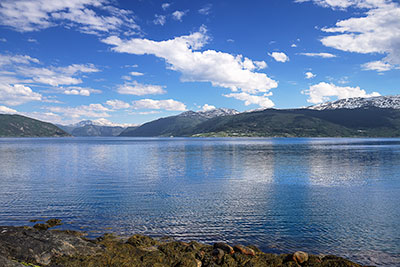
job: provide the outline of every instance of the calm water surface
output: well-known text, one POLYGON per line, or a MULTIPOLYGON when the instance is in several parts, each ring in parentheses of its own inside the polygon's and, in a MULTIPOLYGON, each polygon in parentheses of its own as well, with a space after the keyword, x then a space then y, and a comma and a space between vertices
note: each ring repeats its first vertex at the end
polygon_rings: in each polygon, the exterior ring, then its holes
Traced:
POLYGON ((64 228, 86 230, 93 236, 112 231, 122 235, 142 233, 154 236, 169 235, 181 240, 196 240, 204 242, 225 241, 230 243, 257 244, 263 251, 278 253, 304 250, 312 253, 335 254, 366 264, 400 266, 400 139, 309 139, 287 138, 266 139, 110 138, 4 139, 0 140, 0 225, 29 225, 28 219, 56 217, 64 220, 64 228))

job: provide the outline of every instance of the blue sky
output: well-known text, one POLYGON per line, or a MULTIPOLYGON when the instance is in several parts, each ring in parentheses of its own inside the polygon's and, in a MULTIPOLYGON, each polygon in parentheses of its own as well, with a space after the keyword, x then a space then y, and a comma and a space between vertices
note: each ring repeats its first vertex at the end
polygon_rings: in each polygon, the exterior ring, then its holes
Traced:
POLYGON ((86 119, 98 120, 107 124, 138 124, 161 117, 178 114, 186 110, 207 110, 216 107, 226 107, 242 111, 263 108, 295 108, 343 98, 398 94, 400 79, 400 2, 392 0, 282 0, 256 1, 152 1, 82 0, 58 1, 50 0, 3 0, 0 4, 0 113, 18 113, 50 122, 67 124, 86 119))

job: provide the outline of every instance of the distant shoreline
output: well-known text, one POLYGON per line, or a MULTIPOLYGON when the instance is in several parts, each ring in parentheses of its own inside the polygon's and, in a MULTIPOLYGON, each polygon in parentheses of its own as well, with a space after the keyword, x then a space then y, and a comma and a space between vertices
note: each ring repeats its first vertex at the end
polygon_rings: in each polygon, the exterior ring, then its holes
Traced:
POLYGON ((92 139, 107 138, 123 139, 134 138, 155 138, 153 139, 160 138, 167 139, 180 138, 205 139, 207 138, 212 139, 216 138, 237 139, 245 138, 250 139, 292 139, 290 138, 297 139, 400 139, 400 136, 386 137, 388 136, 325 136, 168 136, 107 136, 0 136, 0 140, 9 138, 22 139, 60 139, 65 138, 69 139, 78 138, 92 139))

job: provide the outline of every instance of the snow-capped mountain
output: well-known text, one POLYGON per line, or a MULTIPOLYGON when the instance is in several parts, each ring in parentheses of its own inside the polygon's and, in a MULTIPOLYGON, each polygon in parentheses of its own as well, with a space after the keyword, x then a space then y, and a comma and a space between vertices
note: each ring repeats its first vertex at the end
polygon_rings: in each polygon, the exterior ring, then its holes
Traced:
POLYGON ((396 95, 394 96, 382 96, 366 98, 357 97, 355 98, 341 99, 336 101, 324 103, 308 107, 308 109, 319 110, 345 109, 368 108, 368 107, 385 108, 400 109, 400 95, 396 95))
POLYGON ((57 126, 73 136, 118 136, 125 128, 130 127, 135 127, 138 125, 126 124, 117 124, 109 121, 106 119, 102 118, 95 120, 87 120, 81 121, 77 123, 68 125, 57 125, 57 126))
POLYGON ((213 109, 206 111, 196 111, 198 112, 191 111, 187 111, 180 114, 179 116, 188 117, 196 116, 200 116, 208 119, 216 117, 234 115, 239 114, 239 112, 237 110, 224 108, 215 108, 217 109, 213 109))
POLYGON ((89 120, 82 120, 84 121, 80 121, 80 122, 68 125, 65 126, 74 127, 83 127, 89 125, 94 125, 93 121, 89 120))
POLYGON ((138 126, 135 124, 119 124, 111 122, 106 119, 102 118, 95 120, 84 120, 74 124, 68 125, 65 126, 74 127, 84 127, 89 125, 100 126, 117 127, 121 127, 125 128, 127 127, 138 126))

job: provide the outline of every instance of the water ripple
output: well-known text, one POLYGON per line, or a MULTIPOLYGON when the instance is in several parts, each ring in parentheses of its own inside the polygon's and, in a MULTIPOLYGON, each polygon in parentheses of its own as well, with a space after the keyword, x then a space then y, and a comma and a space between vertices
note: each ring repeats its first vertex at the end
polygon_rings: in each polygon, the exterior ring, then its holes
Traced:
POLYGON ((281 253, 302 249, 314 253, 341 255, 364 264, 387 266, 400 266, 400 207, 397 203, 400 195, 400 139, 284 139, 240 138, 236 139, 134 138, 81 138, 35 139, 0 139, 0 224, 15 225, 27 225, 29 219, 59 217, 67 223, 61 227, 87 231, 91 237, 110 231, 123 235, 141 233, 156 236, 168 235, 183 240, 195 240, 206 242, 225 241, 230 243, 257 244, 263 251, 281 253))

